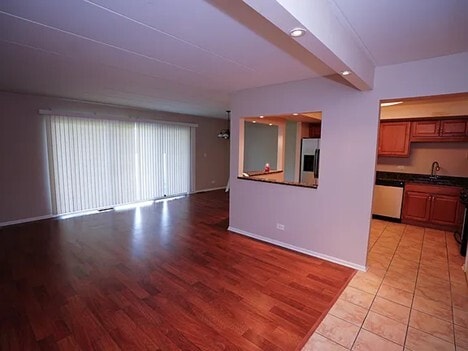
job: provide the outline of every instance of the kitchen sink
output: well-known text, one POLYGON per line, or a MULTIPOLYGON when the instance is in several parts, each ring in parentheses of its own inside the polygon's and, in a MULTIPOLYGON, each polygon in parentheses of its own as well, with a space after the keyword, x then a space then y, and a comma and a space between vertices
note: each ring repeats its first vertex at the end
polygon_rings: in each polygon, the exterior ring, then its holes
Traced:
POLYGON ((427 177, 423 178, 417 178, 410 180, 417 183, 422 183, 440 185, 452 185, 452 183, 450 180, 444 179, 434 178, 427 177))

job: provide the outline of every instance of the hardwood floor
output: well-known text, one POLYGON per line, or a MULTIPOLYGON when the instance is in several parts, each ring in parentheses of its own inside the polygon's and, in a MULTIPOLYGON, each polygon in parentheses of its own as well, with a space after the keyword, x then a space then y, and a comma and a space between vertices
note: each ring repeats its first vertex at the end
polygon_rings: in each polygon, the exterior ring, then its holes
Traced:
POLYGON ((221 191, 198 194, 133 210, 109 212, 60 220, 51 220, 0 228, 0 350, 262 350, 293 350, 301 347, 309 335, 334 302, 353 274, 351 269, 253 240, 227 231, 228 219, 228 195, 221 191))

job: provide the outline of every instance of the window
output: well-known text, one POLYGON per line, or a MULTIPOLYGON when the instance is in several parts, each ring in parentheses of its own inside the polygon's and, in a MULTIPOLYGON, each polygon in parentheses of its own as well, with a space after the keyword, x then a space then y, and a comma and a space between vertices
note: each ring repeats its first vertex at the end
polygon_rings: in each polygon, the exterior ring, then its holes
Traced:
POLYGON ((190 189, 191 157, 190 141, 191 135, 190 126, 155 123, 54 116, 50 116, 48 120, 49 161, 50 166, 53 206, 55 214, 61 214, 86 210, 107 208, 117 205, 188 193, 190 189))

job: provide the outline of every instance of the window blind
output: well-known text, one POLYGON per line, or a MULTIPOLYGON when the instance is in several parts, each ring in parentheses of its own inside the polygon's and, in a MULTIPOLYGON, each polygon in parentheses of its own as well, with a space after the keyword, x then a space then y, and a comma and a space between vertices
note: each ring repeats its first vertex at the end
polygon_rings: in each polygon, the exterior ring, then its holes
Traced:
POLYGON ((49 116, 48 126, 49 159, 51 174, 51 184, 54 213, 59 214, 112 207, 118 205, 175 195, 190 192, 190 126, 138 122, 57 116, 49 116))

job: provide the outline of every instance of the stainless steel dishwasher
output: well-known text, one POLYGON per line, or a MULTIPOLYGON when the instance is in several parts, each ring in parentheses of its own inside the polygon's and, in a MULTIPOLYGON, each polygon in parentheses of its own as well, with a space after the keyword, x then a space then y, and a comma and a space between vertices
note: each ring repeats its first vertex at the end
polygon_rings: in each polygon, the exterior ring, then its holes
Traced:
POLYGON ((381 217, 400 221, 404 189, 404 181, 383 179, 377 179, 374 188, 372 214, 377 218, 381 217))

